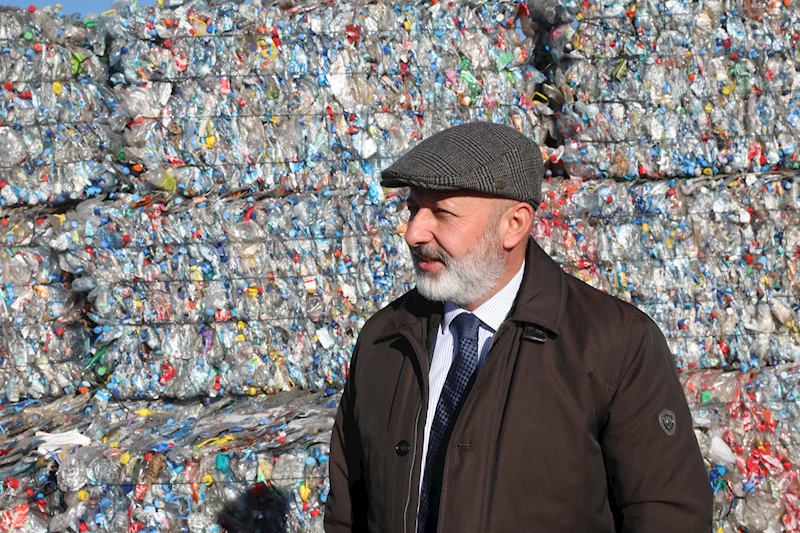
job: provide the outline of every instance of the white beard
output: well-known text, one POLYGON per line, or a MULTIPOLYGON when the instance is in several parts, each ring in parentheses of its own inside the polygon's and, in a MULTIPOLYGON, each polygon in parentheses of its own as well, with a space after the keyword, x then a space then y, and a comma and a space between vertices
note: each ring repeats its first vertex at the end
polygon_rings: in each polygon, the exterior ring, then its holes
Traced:
POLYGON ((486 231, 467 254, 460 258, 453 258, 442 249, 429 245, 423 245, 411 250, 417 278, 416 288, 421 295, 431 301, 448 301, 463 308, 481 299, 495 287, 503 275, 505 264, 499 237, 490 224, 486 231), (418 255, 442 261, 444 267, 440 272, 434 273, 420 270, 418 255))

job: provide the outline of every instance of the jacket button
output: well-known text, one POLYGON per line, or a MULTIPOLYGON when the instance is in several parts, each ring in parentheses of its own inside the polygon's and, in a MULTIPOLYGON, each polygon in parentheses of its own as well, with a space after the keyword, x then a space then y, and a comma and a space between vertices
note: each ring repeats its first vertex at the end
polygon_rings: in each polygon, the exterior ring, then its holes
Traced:
POLYGON ((402 457, 407 455, 409 451, 410 447, 409 443, 405 440, 401 440, 396 446, 396 451, 397 455, 402 457))

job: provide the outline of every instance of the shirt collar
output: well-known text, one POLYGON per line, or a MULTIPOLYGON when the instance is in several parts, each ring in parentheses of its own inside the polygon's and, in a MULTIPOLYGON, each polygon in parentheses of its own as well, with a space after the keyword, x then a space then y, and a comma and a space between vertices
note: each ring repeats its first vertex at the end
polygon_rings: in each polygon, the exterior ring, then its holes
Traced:
MULTIPOLYGON (((525 268, 525 260, 518 271, 512 279, 497 293, 476 309, 473 313, 482 323, 495 333, 499 327, 509 314, 515 300, 521 284, 525 268)), ((454 318, 460 314, 468 311, 450 302, 444 302, 444 314, 441 325, 442 332, 446 332, 449 328, 454 318)))

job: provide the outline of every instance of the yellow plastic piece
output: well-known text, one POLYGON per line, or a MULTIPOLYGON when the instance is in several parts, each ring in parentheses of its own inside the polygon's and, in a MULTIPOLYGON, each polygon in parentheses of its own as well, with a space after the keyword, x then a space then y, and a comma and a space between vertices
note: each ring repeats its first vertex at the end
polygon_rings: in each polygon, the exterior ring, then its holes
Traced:
POLYGON ((214 146, 215 142, 216 141, 215 136, 211 135, 206 137, 206 145, 210 148, 214 146))
POLYGON ((121 455, 119 460, 121 465, 126 465, 130 462, 131 458, 130 454, 126 452, 121 455))
POLYGON ((203 478, 203 482, 207 485, 205 486, 210 486, 212 485, 214 481, 213 477, 209 474, 206 474, 203 478))
POLYGON ((48 297, 49 292, 47 287, 39 285, 36 285, 35 287, 34 285, 34 289, 39 296, 48 297))
POLYGON ((56 81, 56 82, 53 83, 53 89, 56 95, 60 95, 62 91, 63 87, 62 87, 61 83, 56 81))
POLYGON ((206 440, 196 446, 197 449, 199 449, 210 444, 214 444, 221 445, 231 441, 236 440, 236 437, 232 435, 227 435, 223 437, 211 438, 206 440))
POLYGON ((306 482, 302 485, 301 485, 299 489, 299 493, 303 502, 307 501, 311 491, 310 492, 310 487, 308 486, 308 482, 306 479, 306 482))
POLYGON ((532 103, 536 105, 549 102, 549 98, 545 95, 539 92, 535 92, 532 94, 530 99, 532 103))
POLYGON ((194 17, 188 17, 193 21, 199 23, 201 26, 201 31, 196 31, 195 35, 202 35, 206 33, 206 29, 207 27, 206 23, 202 20, 198 18, 194 17))
POLYGON ((77 495, 78 499, 82 501, 86 501, 89 499, 89 495, 88 491, 84 490, 80 490, 77 495))

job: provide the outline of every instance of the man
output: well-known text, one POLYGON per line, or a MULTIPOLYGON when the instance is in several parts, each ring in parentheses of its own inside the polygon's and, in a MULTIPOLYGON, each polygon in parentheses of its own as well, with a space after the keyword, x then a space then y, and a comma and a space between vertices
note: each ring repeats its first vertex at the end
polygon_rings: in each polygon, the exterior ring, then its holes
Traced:
POLYGON ((376 314, 361 331, 333 432, 330 460, 330 486, 325 519, 326 532, 423 533, 499 532, 642 533, 705 533, 711 531, 712 497, 708 477, 692 428, 690 415, 664 335, 644 313, 567 275, 529 236, 541 192, 543 169, 540 147, 513 129, 489 123, 469 123, 439 132, 416 146, 382 174, 384 187, 411 186, 408 204, 411 216, 405 237, 413 255, 418 286, 376 314))

